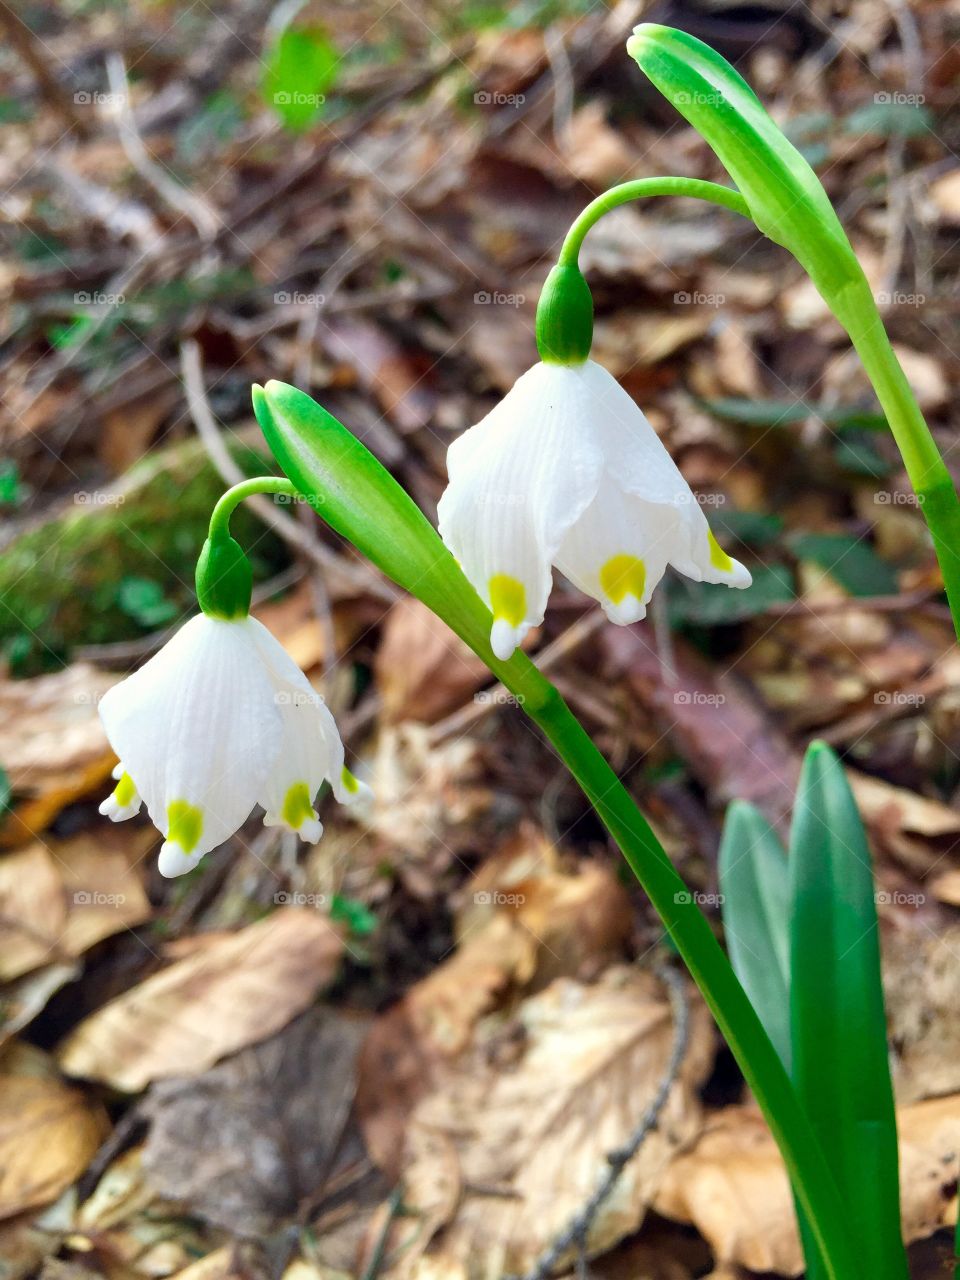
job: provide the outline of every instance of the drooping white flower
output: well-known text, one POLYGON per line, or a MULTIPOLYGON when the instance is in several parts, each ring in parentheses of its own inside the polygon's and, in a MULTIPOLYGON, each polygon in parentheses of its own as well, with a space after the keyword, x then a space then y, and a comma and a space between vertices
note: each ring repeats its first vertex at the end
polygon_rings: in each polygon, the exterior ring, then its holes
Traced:
POLYGON ((439 504, 439 533, 494 616, 490 643, 498 659, 507 660, 532 626, 542 623, 555 565, 580 589, 599 601, 610 620, 623 625, 639 620, 668 564, 693 579, 743 588, 751 584, 749 571, 720 548, 693 493, 642 411, 604 368, 590 360, 574 365, 539 363, 523 374, 505 398, 480 422, 455 441, 448 450, 449 484, 439 504))
POLYGON ((99 810, 115 822, 134 815, 143 803, 164 837, 158 867, 164 876, 177 876, 195 868, 203 855, 235 833, 258 801, 266 810, 265 823, 283 825, 315 843, 323 831, 313 801, 324 780, 342 803, 358 798, 363 788, 344 767, 344 751, 333 716, 303 674, 261 622, 247 616, 231 620, 201 614, 189 621, 146 665, 109 691, 100 702, 100 715, 120 763, 114 773, 119 785, 99 810))

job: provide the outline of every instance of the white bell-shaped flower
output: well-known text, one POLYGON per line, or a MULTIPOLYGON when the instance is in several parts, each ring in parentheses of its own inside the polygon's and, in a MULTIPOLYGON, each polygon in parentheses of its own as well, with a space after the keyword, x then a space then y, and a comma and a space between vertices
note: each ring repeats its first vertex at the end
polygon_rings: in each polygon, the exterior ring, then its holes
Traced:
POLYGON ((498 659, 507 660, 531 628, 543 620, 555 565, 580 589, 598 600, 612 622, 626 624, 639 620, 668 564, 693 579, 743 588, 751 583, 749 571, 720 548, 692 491, 644 414, 608 371, 591 360, 575 365, 540 363, 528 370, 493 411, 449 446, 449 484, 439 504, 439 532, 494 616, 490 643, 498 659))
POLYGON ((258 800, 267 811, 266 822, 281 824, 314 841, 322 830, 312 802, 323 781, 330 782, 338 799, 350 802, 362 790, 343 766, 344 751, 333 717, 297 666, 262 624, 248 616, 231 620, 201 614, 189 621, 146 665, 109 691, 100 702, 100 714, 110 742, 120 759, 117 788, 100 809, 115 822, 139 812, 141 800, 164 837, 158 867, 164 876, 177 876, 194 868, 204 854, 223 842, 241 826, 258 800))

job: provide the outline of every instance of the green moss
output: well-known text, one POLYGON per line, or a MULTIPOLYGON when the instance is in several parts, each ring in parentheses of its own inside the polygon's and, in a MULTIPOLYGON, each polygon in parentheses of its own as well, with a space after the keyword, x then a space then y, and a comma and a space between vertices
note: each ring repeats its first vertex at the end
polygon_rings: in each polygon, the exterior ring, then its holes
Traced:
MULTIPOLYGON (((168 615, 174 620, 195 611, 194 572, 213 506, 226 487, 198 442, 190 440, 153 453, 131 469, 115 502, 75 502, 64 514, 23 534, 0 554, 0 651, 16 675, 31 675, 60 666, 76 647, 137 639, 153 629, 157 616, 168 615), (129 582, 154 584, 167 608, 159 613, 130 607, 129 582)), ((232 523, 232 532, 249 553, 256 581, 263 581, 290 563, 282 542, 247 509, 239 509, 232 523)), ((273 470, 264 452, 244 447, 233 452, 246 476, 273 470)))

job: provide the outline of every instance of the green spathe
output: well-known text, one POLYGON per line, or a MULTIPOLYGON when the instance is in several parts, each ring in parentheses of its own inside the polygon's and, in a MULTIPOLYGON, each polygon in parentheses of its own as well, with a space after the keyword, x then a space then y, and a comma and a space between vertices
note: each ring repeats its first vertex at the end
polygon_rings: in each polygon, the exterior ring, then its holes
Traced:
POLYGON ((196 568, 196 592, 201 609, 209 616, 225 620, 237 620, 248 616, 252 592, 252 567, 240 544, 228 534, 215 534, 205 540, 196 568))
POLYGON ((535 328, 538 351, 543 362, 565 365, 582 364, 589 357, 593 336, 593 303, 591 290, 576 264, 561 264, 552 267, 544 284, 538 303, 535 328))
POLYGON ((712 48, 685 32, 647 22, 637 27, 626 48, 655 86, 709 143, 738 187, 758 228, 769 238, 789 249, 823 292, 835 300, 844 289, 871 292, 841 224, 814 170, 784 135, 745 80, 712 48))

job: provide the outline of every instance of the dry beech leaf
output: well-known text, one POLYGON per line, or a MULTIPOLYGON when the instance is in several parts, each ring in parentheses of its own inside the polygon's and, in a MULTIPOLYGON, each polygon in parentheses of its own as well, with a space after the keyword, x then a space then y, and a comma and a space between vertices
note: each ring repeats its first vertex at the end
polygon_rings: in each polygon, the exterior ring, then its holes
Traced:
POLYGON ((124 1221, 145 1208, 155 1199, 155 1193, 146 1184, 142 1167, 142 1144, 123 1152, 101 1176, 94 1191, 80 1207, 75 1217, 75 1226, 79 1232, 100 1234, 124 1221))
POLYGON ((65 840, 38 841, 0 857, 0 981, 10 981, 46 963, 67 963, 104 938, 148 920, 152 910, 134 865, 155 842, 155 833, 147 827, 122 830, 104 824, 93 831, 65 840))
POLYGON ((497 1008, 511 993, 543 986, 557 976, 579 976, 620 956, 633 925, 629 898, 611 868, 589 861, 565 870, 555 847, 530 826, 485 862, 468 886, 464 904, 455 921, 458 948, 377 1021, 363 1051, 357 1101, 368 1148, 375 1161, 394 1176, 398 1174, 407 1118, 415 1103, 430 1087, 436 1067, 467 1049, 479 1018, 497 1008))
MULTIPOLYGON (((637 1124, 666 1070, 674 1039, 673 1018, 661 983, 648 973, 615 966, 592 986, 561 978, 519 1006, 514 1026, 491 1018, 479 1026, 475 1045, 448 1068, 411 1115, 408 1146, 411 1159, 403 1174, 409 1202, 419 1187, 436 1187, 430 1166, 442 1138, 455 1150, 463 1192, 452 1220, 438 1232, 439 1253, 497 1273, 524 1271, 586 1201, 606 1167, 606 1154, 620 1146, 637 1124)), ((587 1243, 590 1255, 601 1254, 638 1228, 675 1151, 695 1138, 703 1121, 696 1091, 713 1059, 713 1031, 704 1005, 692 1001, 690 1047, 657 1126, 628 1166, 595 1220, 587 1243)), ((425 1209, 432 1213, 431 1226, 439 1227, 436 1196, 425 1209)), ((427 1248, 428 1239, 420 1234, 414 1252, 427 1248)))
POLYGON ((42 1011, 55 993, 80 974, 80 966, 75 963, 46 965, 0 988, 0 1049, 25 1027, 42 1011))
MULTIPOLYGON (((661 1215, 694 1225, 709 1243, 720 1266, 741 1265, 755 1271, 795 1276, 804 1269, 788 1178, 774 1140, 759 1112, 750 1106, 733 1106, 713 1115, 693 1147, 672 1162, 653 1205, 661 1215)), ((956 1219, 956 1169, 960 1140, 960 1098, 956 1095, 912 1104, 898 1109, 897 1122, 900 1139, 901 1195, 904 1237, 908 1244, 927 1237, 956 1219)))
POLYGON ((0 832, 0 844, 18 843, 46 827, 59 810, 107 777, 115 760, 96 712, 99 699, 119 678, 85 664, 77 664, 55 674, 27 680, 0 680, 0 753, 14 796, 23 800, 6 820, 0 832))
POLYGON ((315 1204, 327 1181, 362 1153, 358 1134, 347 1128, 355 1091, 356 1059, 367 1022, 330 1009, 316 1007, 269 1039, 227 1059, 198 1078, 167 1080, 155 1084, 142 1107, 152 1122, 143 1153, 143 1168, 150 1185, 166 1199, 184 1203, 192 1214, 245 1237, 267 1234, 305 1203, 315 1204))
POLYGON ((789 1183, 780 1155, 761 1115, 750 1107, 729 1107, 712 1116, 693 1147, 673 1161, 659 1189, 653 1206, 664 1216, 693 1224, 710 1245, 719 1264, 740 1263, 755 1271, 797 1276, 804 1268, 789 1183))
POLYGON ((405 720, 432 723, 462 705, 491 677, 486 665, 423 604, 409 597, 396 604, 389 614, 375 662, 377 686, 381 693, 386 720, 394 723, 405 720))
POLYGON ((97 1103, 63 1081, 39 1052, 20 1054, 13 1045, 0 1060, 0 1217, 6 1218, 52 1201, 85 1170, 110 1128, 105 1114, 97 1103))
POLYGON ((942 871, 942 853, 954 844, 960 831, 960 815, 948 806, 878 778, 848 770, 848 777, 862 817, 879 844, 910 869, 922 876, 938 863, 942 871))
POLYGON ((199 1074, 225 1055, 270 1036, 310 1004, 319 989, 333 979, 343 949, 342 938, 320 913, 304 908, 281 908, 266 918, 180 960, 115 999, 84 1020, 59 1047, 58 1057, 66 1074, 94 1078, 126 1091, 140 1091, 153 1079, 199 1074))

